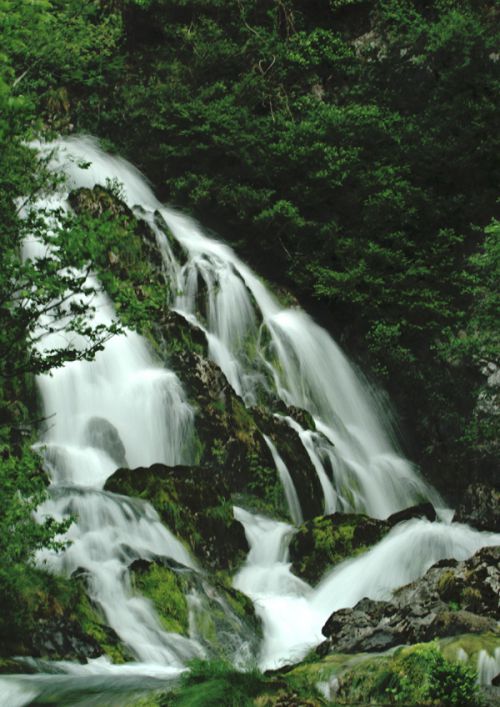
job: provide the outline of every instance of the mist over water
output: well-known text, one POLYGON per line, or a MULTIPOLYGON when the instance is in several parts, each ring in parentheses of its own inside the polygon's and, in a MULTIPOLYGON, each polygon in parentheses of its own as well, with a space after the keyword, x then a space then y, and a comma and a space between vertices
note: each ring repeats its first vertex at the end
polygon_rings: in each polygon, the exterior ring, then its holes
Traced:
MULTIPOLYGON (((365 381, 360 378, 334 340, 301 309, 283 307, 262 282, 226 245, 207 237, 194 221, 160 204, 142 175, 124 160, 104 154, 92 138, 70 138, 39 147, 44 153, 55 149, 51 168, 68 176, 63 192, 39 206, 66 206, 67 195, 72 189, 119 181, 126 203, 148 222, 155 233, 173 295, 170 306, 206 333, 210 355, 247 405, 282 403, 307 410, 315 422, 316 430, 306 430, 289 415, 284 420, 298 434, 318 476, 323 491, 325 512, 362 512, 380 518, 427 499, 439 508, 445 505, 398 448, 388 417, 365 381)), ((49 423, 39 445, 52 479, 50 498, 38 512, 61 518, 73 515, 77 519, 68 532, 69 548, 58 556, 46 551, 42 557, 53 571, 68 574, 81 567, 88 573, 90 595, 138 662, 121 667, 95 661, 81 670, 169 676, 179 672, 190 658, 204 654, 198 640, 164 632, 150 602, 132 592, 127 567, 133 557, 165 556, 194 569, 199 563, 160 521, 150 504, 102 491, 105 482, 118 466, 145 466, 155 463, 190 464, 189 449, 196 419, 177 376, 154 360, 141 336, 128 331, 111 339, 92 362, 72 362, 37 381, 49 423)), ((437 560, 449 557, 465 560, 482 546, 500 544, 500 536, 478 532, 466 526, 416 520, 399 525, 366 554, 335 567, 314 589, 291 573, 287 549, 295 527, 235 507, 235 518, 243 524, 250 548, 246 562, 234 579, 234 586, 252 598, 265 627, 259 662, 265 668, 300 658, 322 639, 321 627, 333 610, 354 605, 362 596, 385 600, 396 587, 418 578, 437 560)), ((302 522, 301 501, 278 447, 267 438, 294 524, 302 522)), ((96 304, 98 322, 109 324, 115 316, 112 303, 102 294, 96 304)), ((37 257, 37 242, 27 240, 24 257, 37 257)), ((26 694, 36 688, 26 683, 26 694)), ((47 348, 58 342, 41 342, 47 348)))

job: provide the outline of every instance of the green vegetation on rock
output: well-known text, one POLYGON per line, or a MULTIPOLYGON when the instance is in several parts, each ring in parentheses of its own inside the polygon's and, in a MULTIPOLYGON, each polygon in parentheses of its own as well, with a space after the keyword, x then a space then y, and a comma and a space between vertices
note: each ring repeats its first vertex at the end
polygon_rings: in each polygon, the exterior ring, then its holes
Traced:
POLYGON ((210 576, 182 567, 175 567, 155 561, 136 560, 131 566, 132 582, 134 590, 151 601, 165 630, 194 638, 204 647, 208 655, 221 660, 238 662, 238 653, 245 643, 246 647, 239 660, 241 664, 246 663, 249 652, 254 653, 262 636, 260 621, 257 617, 251 600, 233 587, 227 573, 220 571, 210 576))
POLYGON ((134 572, 134 586, 138 593, 149 599, 153 604, 163 626, 166 631, 187 635, 189 630, 189 610, 185 594, 189 583, 183 580, 183 575, 159 564, 151 563, 146 571, 134 572))
POLYGON ((436 644, 418 644, 409 648, 400 649, 393 657, 373 659, 361 662, 343 675, 340 682, 339 697, 342 702, 344 697, 347 702, 374 701, 384 701, 397 704, 426 705, 438 704, 449 707, 474 707, 480 704, 479 689, 476 684, 476 672, 462 662, 446 660, 436 644))
POLYGON ((297 531, 292 538, 290 545, 290 558, 292 562, 292 570, 299 576, 312 584, 316 584, 327 569, 331 568, 342 561, 366 551, 386 534, 390 528, 384 521, 379 521, 360 514, 343 514, 338 513, 328 516, 321 516, 305 522, 297 531))

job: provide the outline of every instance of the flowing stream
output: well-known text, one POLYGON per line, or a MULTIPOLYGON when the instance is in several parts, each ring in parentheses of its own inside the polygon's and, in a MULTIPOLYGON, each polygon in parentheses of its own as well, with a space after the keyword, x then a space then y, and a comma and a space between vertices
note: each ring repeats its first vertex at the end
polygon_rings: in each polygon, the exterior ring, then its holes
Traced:
MULTIPOLYGON (((298 434, 318 476, 324 498, 324 511, 363 512, 379 518, 426 499, 442 510, 442 500, 399 451, 390 420, 379 399, 328 334, 301 309, 284 307, 227 245, 207 237, 193 220, 160 204, 142 175, 126 161, 103 153, 92 138, 70 138, 39 147, 44 152, 55 149, 51 167, 68 178, 64 190, 39 206, 67 208, 67 193, 76 188, 120 182, 125 202, 153 228, 173 293, 171 306, 206 334, 210 355, 248 406, 278 401, 308 411, 314 420, 316 431, 305 429, 288 415, 284 421, 298 434)), ((188 659, 204 654, 198 640, 164 632, 150 603, 132 591, 127 567, 134 558, 167 557, 196 570, 197 564, 147 503, 102 491, 106 480, 118 466, 146 466, 159 461, 171 465, 191 462, 190 446, 195 420, 178 377, 154 361, 143 339, 128 330, 110 340, 92 362, 73 362, 37 380, 49 424, 39 444, 52 480, 50 499, 38 511, 61 519, 71 514, 77 519, 68 532, 69 548, 58 555, 46 551, 42 558, 54 572, 69 574, 80 567, 87 573, 90 596, 136 659, 122 668, 100 659, 86 666, 58 665, 60 675, 143 675, 155 679, 179 673, 188 659)), ((290 572, 287 549, 295 527, 235 508, 235 517, 243 524, 250 548, 248 559, 235 578, 234 585, 253 599, 264 624, 264 639, 259 660, 263 668, 300 658, 322 639, 321 628, 332 611, 355 604, 361 597, 388 598, 393 589, 419 577, 437 560, 449 557, 464 560, 481 547, 500 543, 500 537, 445 522, 446 512, 441 511, 442 522, 415 520, 396 526, 372 551, 335 567, 314 589, 290 572)), ((36 677, 0 679, 0 694, 10 694, 9 705, 24 705, 47 688, 36 677)), ((301 501, 278 447, 266 437, 285 493, 293 523, 302 522, 301 501)), ((115 316, 112 303, 102 294, 93 302, 98 322, 109 324, 115 316)), ((24 257, 36 257, 41 244, 27 240, 24 257)), ((62 344, 58 333, 38 344, 48 348, 62 344)), ((75 335, 72 344, 84 345, 75 335)))

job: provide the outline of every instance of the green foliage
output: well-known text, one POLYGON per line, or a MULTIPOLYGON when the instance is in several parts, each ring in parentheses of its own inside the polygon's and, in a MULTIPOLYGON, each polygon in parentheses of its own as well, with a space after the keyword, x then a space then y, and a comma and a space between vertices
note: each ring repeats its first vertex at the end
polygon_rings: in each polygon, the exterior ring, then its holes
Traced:
MULTIPOLYGON (((317 299, 321 311, 333 312, 337 326, 395 397, 417 439, 420 459, 435 469, 479 465, 481 442, 488 431, 471 420, 471 374, 469 362, 451 370, 448 356, 435 354, 446 331, 454 340, 481 293, 470 288, 466 274, 470 252, 481 253, 482 231, 496 208, 498 168, 495 156, 498 83, 495 54, 498 39, 489 2, 435 3, 431 6, 410 0, 375 0, 371 2, 279 3, 176 0, 167 3, 156 0, 145 5, 129 4, 123 15, 123 35, 134 66, 99 115, 97 129, 110 137, 146 170, 166 197, 191 211, 229 240, 262 271, 292 288, 301 298, 317 299), (464 433, 473 423, 477 429, 472 438, 464 433), (140 127, 148 122, 148 141, 140 127)), ((95 118, 75 109, 78 119, 95 130, 95 118)))
POLYGON ((476 680, 476 672, 463 663, 446 659, 436 644, 419 644, 410 648, 401 649, 393 658, 384 658, 364 661, 350 670, 342 677, 340 696, 351 701, 365 700, 417 706, 437 704, 448 707, 472 707, 480 705, 481 701, 476 680))
POLYGON ((248 707, 254 704, 253 698, 263 691, 267 681, 261 673, 256 670, 249 672, 237 672, 231 664, 221 661, 195 661, 190 664, 190 670, 184 674, 181 680, 181 688, 165 698, 161 705, 176 707, 248 707))
POLYGON ((36 551, 47 547, 57 551, 63 546, 57 540, 57 535, 67 530, 70 522, 58 523, 51 517, 42 518, 37 522, 33 514, 40 502, 44 499, 47 481, 38 457, 32 450, 28 441, 17 447, 7 443, 8 436, 5 429, 0 428, 1 441, 0 446, 0 545, 0 592, 1 600, 0 623, 0 653, 9 654, 8 646, 10 641, 17 641, 20 646, 24 637, 33 630, 42 592, 37 589, 43 585, 43 578, 33 567, 33 558, 36 551))

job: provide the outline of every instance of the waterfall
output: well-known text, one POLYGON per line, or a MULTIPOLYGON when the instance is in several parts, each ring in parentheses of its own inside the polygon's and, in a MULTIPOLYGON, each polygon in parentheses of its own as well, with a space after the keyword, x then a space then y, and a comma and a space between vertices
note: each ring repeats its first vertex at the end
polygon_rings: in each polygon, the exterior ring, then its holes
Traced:
MULTIPOLYGON (((182 387, 174 373, 159 366, 152 358, 143 340, 134 332, 127 331, 111 339, 92 361, 72 361, 37 379, 48 427, 37 449, 45 456, 51 479, 49 499, 37 510, 40 518, 49 515, 61 520, 70 516, 76 519, 64 537, 71 543, 66 551, 56 554, 48 549, 40 553, 37 559, 53 571, 69 575, 76 570, 84 570, 91 599, 100 607, 110 625, 140 662, 182 668, 186 660, 204 654, 197 642, 163 631, 150 603, 132 592, 127 567, 134 558, 168 557, 193 569, 197 565, 179 540, 162 525, 155 510, 147 504, 102 491, 105 480, 121 465, 147 465, 159 462, 172 465, 191 462, 184 452, 193 431, 193 411, 186 401, 182 387)), ((42 352, 66 345, 84 347, 81 336, 65 329, 42 336, 36 345, 42 352)), ((112 303, 99 292, 92 300, 96 324, 110 325, 114 318, 112 303)), ((40 243, 34 238, 26 238, 23 250, 24 258, 34 258, 40 254, 40 243)), ((35 208, 66 208, 65 195, 35 204, 35 208)), ((66 302, 61 322, 70 317, 71 299, 66 302)), ((85 285, 98 290, 98 284, 90 274, 85 285)))
MULTIPOLYGON (((155 234, 171 286, 171 307, 205 332, 210 356, 221 368, 232 387, 248 406, 259 404, 299 407, 311 415, 315 429, 307 429, 288 414, 283 418, 299 436, 322 486, 325 512, 364 512, 379 519, 424 499, 443 506, 439 496, 400 453, 387 411, 332 338, 301 309, 284 307, 227 245, 207 237, 193 220, 159 203, 143 176, 124 160, 104 154, 92 138, 70 138, 37 146, 43 154, 56 150, 51 158, 52 170, 66 175, 65 191, 49 202, 64 207, 69 190, 119 181, 126 203, 148 222, 155 234)), ((87 573, 91 598, 100 606, 108 621, 142 665, 134 668, 151 676, 181 670, 188 658, 202 654, 197 641, 164 632, 149 602, 131 592, 127 566, 131 556, 150 558, 159 554, 196 569, 196 563, 147 503, 103 491, 104 482, 118 466, 189 463, 186 452, 195 420, 177 376, 154 361, 143 339, 129 330, 109 341, 93 362, 73 362, 38 380, 48 424, 40 444, 52 481, 50 497, 38 513, 77 519, 68 532, 72 545, 58 556, 46 550, 42 557, 54 571, 69 574, 81 566, 87 573)), ((249 556, 233 584, 252 598, 265 628, 259 663, 268 668, 301 657, 322 639, 320 628, 333 610, 354 605, 361 597, 386 598, 397 587, 422 575, 437 560, 449 557, 465 559, 482 546, 500 543, 499 536, 473 530, 465 526, 414 520, 398 526, 366 554, 338 565, 314 589, 291 573, 287 549, 295 527, 235 508, 235 518, 242 523, 250 546, 249 556)), ((266 438, 285 492, 293 523, 302 521, 301 502, 277 444, 266 438)), ((99 294, 96 317, 107 325, 115 317, 111 301, 99 294)), ((88 670, 126 672, 131 669, 97 661, 88 670)), ((37 255, 37 242, 26 242, 25 258, 37 255)))
POLYGON ((43 147, 44 151, 56 150, 52 167, 68 175, 68 189, 116 181, 122 185, 124 199, 130 207, 140 206, 140 216, 147 221, 156 235, 166 271, 172 283, 172 307, 206 332, 210 355, 223 371, 235 391, 250 405, 275 399, 308 411, 313 417, 318 433, 302 441, 318 472, 325 497, 325 509, 361 512, 380 518, 428 498, 437 506, 443 505, 438 495, 420 476, 415 468, 400 454, 388 415, 367 384, 355 371, 333 339, 301 309, 283 307, 262 282, 226 245, 207 237, 193 220, 162 205, 156 198, 142 175, 125 160, 105 155, 91 138, 69 138, 43 147), (172 236, 183 251, 183 260, 175 255, 171 244, 172 236), (82 170, 81 162, 91 165, 82 170), (198 310, 201 299, 204 312, 198 310))

